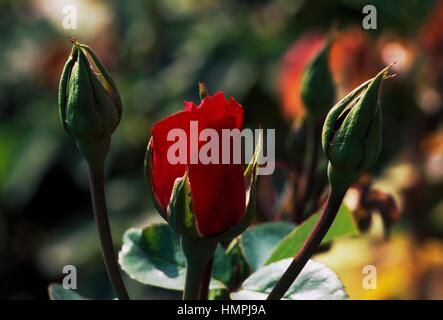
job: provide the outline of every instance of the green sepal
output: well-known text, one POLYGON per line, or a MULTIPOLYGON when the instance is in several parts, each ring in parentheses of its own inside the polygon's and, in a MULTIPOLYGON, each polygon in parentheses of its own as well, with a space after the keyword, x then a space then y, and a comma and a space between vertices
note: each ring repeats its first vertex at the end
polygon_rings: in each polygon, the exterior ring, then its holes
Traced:
POLYGON ((354 101, 358 98, 362 91, 366 89, 372 79, 370 79, 356 88, 338 102, 336 104, 329 112, 326 118, 323 126, 322 137, 322 147, 325 155, 328 155, 329 149, 330 144, 336 130, 336 124, 339 117, 344 115, 345 109, 349 108, 354 104, 350 103, 354 101))
POLYGON ((113 133, 120 121, 121 117, 121 106, 120 108, 120 112, 113 98, 105 89, 99 79, 92 73, 90 73, 90 77, 92 85, 94 91, 97 104, 96 103, 98 114, 99 112, 101 116, 99 121, 104 124, 111 124, 109 125, 104 125, 102 135, 105 136, 109 136, 113 133))
POLYGON ((63 126, 66 131, 70 133, 66 123, 67 94, 68 85, 71 74, 72 68, 77 58, 78 53, 77 50, 78 50, 76 46, 73 46, 71 53, 63 69, 59 84, 58 95, 58 99, 60 118, 63 126))
POLYGON ((198 230, 196 218, 192 209, 192 199, 187 170, 182 178, 177 178, 174 184, 170 200, 167 209, 167 221, 175 231, 181 235, 192 237, 203 237, 198 230))
POLYGON ((370 168, 375 162, 378 158, 381 152, 382 146, 382 112, 380 106, 378 106, 375 117, 368 130, 368 135, 366 139, 366 144, 371 145, 371 148, 366 148, 361 167, 362 170, 366 170, 370 168))
POLYGON ((117 87, 115 83, 110 74, 104 65, 103 65, 94 52, 90 47, 84 44, 79 44, 80 47, 88 52, 94 63, 100 80, 105 88, 112 96, 116 105, 118 114, 120 120, 122 116, 122 104, 119 92, 117 87))
POLYGON ((96 102, 95 97, 90 79, 90 73, 91 73, 87 59, 82 51, 78 50, 77 58, 72 68, 67 90, 67 99, 66 116, 65 121, 70 133, 77 139, 90 142, 91 141, 102 138, 101 134, 103 131, 99 119, 99 115, 96 110, 96 102))

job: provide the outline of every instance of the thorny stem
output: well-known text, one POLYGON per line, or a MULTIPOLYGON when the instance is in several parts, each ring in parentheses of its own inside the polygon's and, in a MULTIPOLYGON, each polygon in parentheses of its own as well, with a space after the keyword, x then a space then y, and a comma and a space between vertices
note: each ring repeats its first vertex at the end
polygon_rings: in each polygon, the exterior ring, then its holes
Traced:
POLYGON ((331 226, 337 214, 344 196, 345 192, 336 192, 332 189, 325 207, 320 218, 301 248, 297 253, 288 268, 272 290, 267 299, 268 300, 277 300, 281 299, 296 279, 308 261, 320 244, 322 240, 331 226))

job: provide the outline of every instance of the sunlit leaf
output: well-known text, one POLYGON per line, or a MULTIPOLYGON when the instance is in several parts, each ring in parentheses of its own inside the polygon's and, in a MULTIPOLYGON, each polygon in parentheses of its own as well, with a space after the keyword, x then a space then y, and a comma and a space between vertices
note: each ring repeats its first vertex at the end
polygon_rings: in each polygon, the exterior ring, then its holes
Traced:
MULTIPOLYGON (((347 294, 340 280, 332 270, 320 263, 310 260, 292 285, 286 293, 283 298, 287 300, 343 300, 348 298, 347 294)), ((233 300, 261 300, 266 299, 268 295, 291 263, 293 259, 287 259, 271 264, 260 269, 244 281, 239 291, 230 294, 233 300)))
POLYGON ((49 296, 51 300, 88 300, 73 290, 69 289, 65 289, 62 285, 54 283, 56 284, 53 284, 49 285, 48 290, 49 296))
MULTIPOLYGON (((298 251, 320 217, 320 213, 316 213, 303 223, 297 227, 280 242, 267 260, 265 264, 269 264, 286 258, 293 257, 298 251)), ((334 238, 346 236, 354 236, 359 234, 358 230, 353 219, 352 214, 348 208, 342 205, 331 227, 324 238, 322 244, 330 243, 334 238)))

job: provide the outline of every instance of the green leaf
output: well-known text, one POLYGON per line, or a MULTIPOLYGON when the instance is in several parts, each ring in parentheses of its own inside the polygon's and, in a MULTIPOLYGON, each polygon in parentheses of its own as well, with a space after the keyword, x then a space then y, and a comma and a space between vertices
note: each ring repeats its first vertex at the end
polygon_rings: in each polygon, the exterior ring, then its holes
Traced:
POLYGON ((263 266, 279 242, 294 229, 294 225, 288 223, 278 222, 273 223, 265 223, 254 226, 246 230, 241 237, 239 243, 241 251, 252 271, 256 271, 263 266))
MULTIPOLYGON (((172 229, 169 225, 165 224, 150 225, 144 229, 130 229, 125 233, 123 246, 119 254, 119 262, 123 270, 132 278, 144 284, 167 289, 181 291, 184 287, 186 271, 186 261, 181 247, 180 238, 172 229)), ((211 289, 226 289, 225 281, 228 281, 231 276, 231 266, 229 258, 224 252, 224 250, 219 246, 216 251, 214 259, 215 260, 213 274, 210 286, 211 289)))
MULTIPOLYGON (((348 298, 348 297, 343 285, 338 277, 332 270, 320 263, 309 260, 298 277, 286 293, 283 298, 287 300, 343 300, 348 298)), ((290 258, 271 264, 260 269, 245 280, 242 285, 239 291, 235 292, 230 295, 233 300, 262 300, 266 298, 293 260, 290 258)))
POLYGON ((232 257, 227 254, 221 245, 218 245, 215 252, 214 257, 213 266, 212 277, 220 281, 225 285, 230 284, 233 276, 233 262, 232 257))
POLYGON ((88 300, 82 296, 74 291, 70 289, 64 289, 62 285, 55 283, 50 285, 49 284, 48 290, 49 296, 51 300, 88 300))
MULTIPOLYGON (((320 216, 320 213, 316 213, 303 223, 298 226, 279 243, 266 262, 266 265, 286 258, 293 257, 299 250, 313 228, 320 216)), ((325 244, 330 242, 337 237, 348 236, 354 236, 359 234, 358 230, 353 219, 352 214, 348 208, 342 205, 331 227, 324 238, 321 244, 325 244)))

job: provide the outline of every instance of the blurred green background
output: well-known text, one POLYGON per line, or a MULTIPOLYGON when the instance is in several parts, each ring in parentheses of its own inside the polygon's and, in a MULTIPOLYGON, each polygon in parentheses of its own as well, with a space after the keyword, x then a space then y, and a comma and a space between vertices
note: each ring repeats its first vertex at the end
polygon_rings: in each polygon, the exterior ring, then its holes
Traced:
MULTIPOLYGON (((367 79, 383 66, 395 61, 394 72, 399 74, 383 89, 384 142, 382 155, 374 171, 374 185, 394 195, 400 208, 401 218, 395 225, 391 239, 387 242, 374 235, 337 245, 349 250, 347 265, 335 264, 335 271, 349 274, 344 280, 349 289, 351 298, 443 298, 443 106, 443 1, 419 0, 402 1, 318 0, 249 0, 228 1, 214 0, 136 0, 130 1, 66 0, 0 0, 0 299, 47 299, 47 284, 62 279, 62 266, 69 264, 77 266, 79 291, 86 296, 109 298, 111 293, 99 252, 89 199, 86 167, 72 139, 64 131, 58 118, 57 91, 59 76, 70 51, 69 35, 75 36, 94 50, 113 75, 122 96, 124 112, 122 122, 113 137, 111 154, 107 161, 106 184, 112 226, 117 248, 125 229, 160 220, 153 208, 143 174, 144 151, 154 122, 183 108, 183 100, 198 100, 197 81, 204 80, 210 92, 221 90, 244 105, 246 126, 277 129, 276 153, 279 161, 290 164, 292 157, 285 148, 285 141, 294 120, 299 119, 303 107, 297 101, 297 71, 315 38, 325 34, 335 22, 338 30, 337 45, 331 54, 331 64, 337 84, 339 98, 356 84, 367 79), (381 289, 368 293, 352 286, 352 271, 374 260, 381 263, 381 289), (377 9, 378 26, 377 30, 363 30, 362 25, 362 6, 373 3, 377 9), (63 29, 63 7, 73 4, 77 10, 77 30, 63 29), (404 275, 393 272, 399 265, 405 268, 404 275)), ((139 297, 175 298, 178 294, 152 288, 144 288, 126 277, 132 294, 139 297)))

